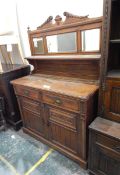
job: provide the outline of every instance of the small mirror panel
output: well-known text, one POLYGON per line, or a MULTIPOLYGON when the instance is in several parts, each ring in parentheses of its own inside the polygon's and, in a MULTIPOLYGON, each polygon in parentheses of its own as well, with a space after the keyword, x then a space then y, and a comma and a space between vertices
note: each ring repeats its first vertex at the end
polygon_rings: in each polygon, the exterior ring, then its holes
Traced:
POLYGON ((73 52, 77 52, 77 48, 76 37, 76 32, 71 32, 73 33, 67 33, 55 35, 49 36, 46 37, 47 43, 48 53, 58 53, 73 52))
POLYGON ((90 30, 85 30, 81 32, 82 34, 82 51, 84 52, 99 51, 100 49, 100 29, 92 29, 90 30))
POLYGON ((38 38, 33 38, 34 50, 35 54, 43 54, 44 52, 43 39, 42 37, 38 38))

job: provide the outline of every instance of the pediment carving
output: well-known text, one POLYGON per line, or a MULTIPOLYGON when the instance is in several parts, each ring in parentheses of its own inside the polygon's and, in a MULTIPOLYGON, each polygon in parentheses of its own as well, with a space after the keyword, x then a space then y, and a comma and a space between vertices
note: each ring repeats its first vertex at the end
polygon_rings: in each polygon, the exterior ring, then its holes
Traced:
POLYGON ((53 22, 53 16, 49 16, 45 22, 41 25, 36 28, 39 29, 43 29, 53 27, 59 26, 62 25, 60 26, 64 25, 78 22, 82 22, 82 21, 91 19, 92 18, 88 18, 88 15, 84 16, 80 16, 76 15, 73 14, 68 12, 64 12, 63 15, 66 17, 64 21, 60 15, 58 15, 56 16, 53 22))

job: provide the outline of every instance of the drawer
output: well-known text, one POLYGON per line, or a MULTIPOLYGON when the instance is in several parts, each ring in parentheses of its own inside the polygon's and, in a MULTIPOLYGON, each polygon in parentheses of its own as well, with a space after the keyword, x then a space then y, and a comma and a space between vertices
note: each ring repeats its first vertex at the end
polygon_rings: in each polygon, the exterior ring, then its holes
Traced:
POLYGON ((69 98, 65 97, 58 96, 56 95, 57 96, 48 94, 43 94, 43 102, 48 104, 56 106, 62 108, 67 109, 71 111, 74 111, 79 112, 80 110, 80 104, 79 100, 74 99, 67 97, 69 98))
POLYGON ((41 108, 40 103, 36 102, 32 100, 30 100, 26 98, 22 98, 21 103, 22 101, 22 106, 32 112, 37 113, 35 114, 40 114, 41 108))
POLYGON ((39 96, 39 91, 28 88, 27 87, 15 86, 15 90, 16 94, 30 98, 35 100, 39 100, 40 94, 39 96))
POLYGON ((112 152, 112 151, 117 153, 119 156, 120 159, 120 141, 118 141, 114 139, 107 137, 103 135, 99 135, 98 133, 96 140, 96 144, 100 146, 101 147, 103 147, 107 149, 112 152))
POLYGON ((50 115, 49 118, 50 122, 60 125, 63 127, 63 126, 74 130, 78 129, 76 127, 77 114, 71 113, 61 110, 51 108, 49 111, 50 115))

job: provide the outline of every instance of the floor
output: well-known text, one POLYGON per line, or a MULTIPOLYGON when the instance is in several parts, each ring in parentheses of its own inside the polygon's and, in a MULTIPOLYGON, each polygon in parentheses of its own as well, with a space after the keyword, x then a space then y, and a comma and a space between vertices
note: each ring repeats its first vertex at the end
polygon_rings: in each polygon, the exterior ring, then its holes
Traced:
POLYGON ((46 145, 23 133, 22 131, 16 132, 13 130, 9 129, 6 131, 0 131, 0 175, 88 175, 88 172, 80 168, 80 166, 74 162, 58 152, 52 149, 46 145))

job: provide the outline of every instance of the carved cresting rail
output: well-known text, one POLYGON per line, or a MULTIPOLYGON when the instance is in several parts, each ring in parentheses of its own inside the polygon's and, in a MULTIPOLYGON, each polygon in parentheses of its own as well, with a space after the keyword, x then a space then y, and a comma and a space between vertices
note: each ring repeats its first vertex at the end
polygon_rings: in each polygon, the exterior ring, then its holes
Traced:
POLYGON ((87 21, 91 19, 87 17, 89 16, 88 15, 84 16, 78 16, 68 12, 64 12, 63 14, 66 18, 65 21, 63 21, 61 16, 59 15, 56 16, 54 20, 55 20, 55 23, 51 23, 53 22, 53 16, 49 16, 45 22, 41 25, 36 28, 39 29, 51 27, 56 27, 54 26, 69 24, 78 22, 87 20, 87 21))

